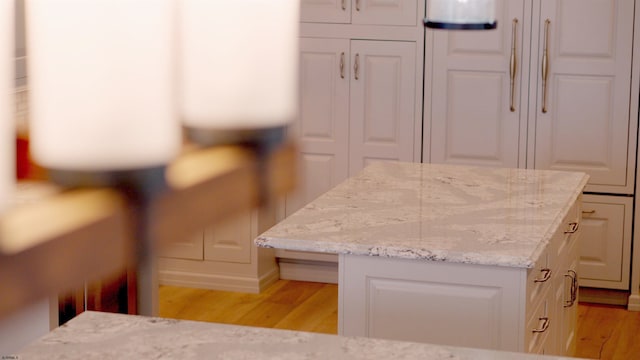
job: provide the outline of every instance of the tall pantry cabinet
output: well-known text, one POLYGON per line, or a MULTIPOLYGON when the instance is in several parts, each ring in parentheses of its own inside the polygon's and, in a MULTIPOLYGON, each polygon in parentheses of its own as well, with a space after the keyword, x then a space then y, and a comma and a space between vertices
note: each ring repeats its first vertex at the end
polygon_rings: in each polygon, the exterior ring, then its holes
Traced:
MULTIPOLYGON (((318 196, 359 171, 371 161, 382 160, 421 161, 422 92, 424 31, 422 21, 424 14, 424 1, 412 0, 301 0, 300 74, 300 116, 291 129, 291 135, 300 146, 301 179, 298 190, 286 199, 283 216, 288 216, 318 196)), ((282 278, 337 282, 337 259, 336 255, 316 254, 277 250, 282 278)))
POLYGON ((579 272, 581 286, 630 290, 632 218, 635 174, 638 113, 638 61, 632 55, 638 51, 638 38, 634 42, 635 0, 499 0, 498 5, 498 29, 494 31, 464 32, 427 31, 425 37, 425 128, 423 142, 423 160, 437 163, 468 164, 576 171, 590 174, 590 181, 585 190, 579 272))

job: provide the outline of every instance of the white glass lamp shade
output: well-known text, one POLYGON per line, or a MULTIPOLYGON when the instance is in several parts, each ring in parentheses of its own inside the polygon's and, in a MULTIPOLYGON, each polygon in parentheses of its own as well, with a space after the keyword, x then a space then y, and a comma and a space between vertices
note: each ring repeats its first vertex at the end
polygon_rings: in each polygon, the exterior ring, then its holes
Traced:
POLYGON ((425 26, 429 28, 440 29, 463 30, 472 30, 495 29, 497 25, 496 18, 496 7, 495 0, 427 0, 427 16, 425 20, 425 26))
POLYGON ((223 1, 201 0, 181 0, 180 39, 181 113, 183 124, 187 127, 215 130, 251 130, 282 126, 288 124, 297 114, 297 93, 299 0, 243 0, 223 1))
POLYGON ((36 162, 50 169, 94 172, 148 168, 164 165, 177 155, 181 145, 180 125, 178 120, 175 90, 175 44, 174 40, 176 4, 173 0, 31 0, 26 3, 28 61, 30 92, 30 133, 31 151, 36 162))
POLYGON ((15 51, 14 38, 14 1, 0 1, 0 215, 5 211, 9 204, 14 192, 15 180, 15 141, 14 110, 15 106, 13 99, 15 75, 14 70, 14 55, 15 51))

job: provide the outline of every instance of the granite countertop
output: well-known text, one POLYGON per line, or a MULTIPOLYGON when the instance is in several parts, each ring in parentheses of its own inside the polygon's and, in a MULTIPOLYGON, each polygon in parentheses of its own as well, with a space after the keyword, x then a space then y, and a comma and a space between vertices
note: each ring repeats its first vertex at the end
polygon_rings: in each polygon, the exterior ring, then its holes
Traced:
POLYGON ((368 166, 360 174, 345 181, 259 236, 255 241, 258 246, 291 250, 376 256, 529 268, 533 266, 573 203, 581 193, 589 176, 578 172, 478 167, 412 163, 380 162, 368 166))
POLYGON ((188 321, 94 312, 84 312, 61 327, 54 330, 11 357, 22 360, 35 359, 181 359, 271 360, 278 359, 296 360, 383 359, 405 360, 412 359, 428 360, 485 359, 499 360, 568 359, 527 354, 442 346, 367 338, 359 338, 301 332, 188 321))

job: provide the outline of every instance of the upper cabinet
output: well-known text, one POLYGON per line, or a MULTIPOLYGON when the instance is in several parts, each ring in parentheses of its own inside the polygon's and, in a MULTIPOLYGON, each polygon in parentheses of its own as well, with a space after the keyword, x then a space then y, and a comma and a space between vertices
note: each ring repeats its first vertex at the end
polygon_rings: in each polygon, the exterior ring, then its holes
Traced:
POLYGON ((586 192, 632 193, 635 158, 635 139, 634 124, 638 109, 632 109, 631 91, 634 8, 634 0, 498 0, 498 29, 493 31, 465 32, 427 31, 425 69, 426 84, 431 84, 429 91, 425 91, 425 124, 431 125, 424 140, 424 160, 433 162, 583 171, 591 176, 586 192))
POLYGON ((304 22, 375 25, 415 26, 416 22, 417 0, 301 0, 301 21, 304 22))

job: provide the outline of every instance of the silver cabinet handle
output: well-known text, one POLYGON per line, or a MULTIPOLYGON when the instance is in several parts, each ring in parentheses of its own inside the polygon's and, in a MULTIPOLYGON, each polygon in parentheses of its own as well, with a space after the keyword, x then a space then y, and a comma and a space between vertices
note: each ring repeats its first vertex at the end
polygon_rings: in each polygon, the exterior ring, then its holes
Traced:
POLYGON ((340 76, 343 80, 345 76, 344 72, 345 62, 345 54, 346 53, 342 52, 340 58, 339 71, 340 69, 340 76))
POLYGON ((542 98, 542 112, 547 114, 547 86, 549 63, 548 47, 549 37, 549 30, 550 20, 546 18, 545 25, 544 44, 542 62, 542 85, 543 89, 542 98))
POLYGON ((587 215, 592 214, 593 214, 597 211, 595 210, 583 210, 582 213, 583 214, 587 215))
POLYGON ((342 0, 341 5, 342 5, 342 9, 343 11, 346 10, 346 0, 342 0))
POLYGON ((570 298, 570 300, 565 300, 564 305, 564 307, 570 307, 574 305, 576 300, 577 300, 578 282, 578 278, 577 273, 573 270, 568 270, 568 273, 564 275, 566 279, 567 277, 571 279, 570 298))
POLYGON ((535 284, 536 283, 540 283, 545 282, 549 280, 551 276, 551 269, 547 268, 544 268, 539 271, 543 274, 542 278, 538 278, 534 279, 535 284))
POLYGON ((356 11, 360 11, 360 0, 356 0, 356 11))
POLYGON ((510 111, 515 113, 515 79, 517 67, 516 41, 517 31, 517 27, 518 21, 515 17, 512 22, 512 41, 510 63, 510 111))
POLYGON ((563 232, 566 234, 571 234, 577 232, 579 228, 579 223, 575 222, 571 222, 570 224, 569 222, 569 229, 563 232))
POLYGON ((546 331, 549 327, 550 323, 550 321, 548 317, 540 317, 539 320, 543 322, 541 327, 536 329, 533 329, 532 332, 535 333, 542 333, 546 331))
POLYGON ((355 80, 359 80, 359 54, 357 54, 355 55, 354 70, 354 74, 355 80))

